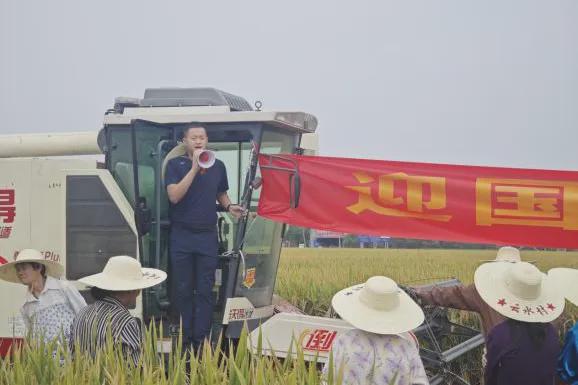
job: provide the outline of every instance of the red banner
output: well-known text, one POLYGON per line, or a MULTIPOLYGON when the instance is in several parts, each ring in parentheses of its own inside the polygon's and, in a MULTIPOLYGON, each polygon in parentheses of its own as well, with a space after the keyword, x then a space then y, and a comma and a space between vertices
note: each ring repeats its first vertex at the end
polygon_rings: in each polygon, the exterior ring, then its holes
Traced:
POLYGON ((578 172, 466 166, 288 155, 274 156, 261 155, 260 162, 263 184, 257 213, 269 219, 303 227, 350 233, 474 243, 503 244, 522 246, 565 248, 578 248, 578 172))

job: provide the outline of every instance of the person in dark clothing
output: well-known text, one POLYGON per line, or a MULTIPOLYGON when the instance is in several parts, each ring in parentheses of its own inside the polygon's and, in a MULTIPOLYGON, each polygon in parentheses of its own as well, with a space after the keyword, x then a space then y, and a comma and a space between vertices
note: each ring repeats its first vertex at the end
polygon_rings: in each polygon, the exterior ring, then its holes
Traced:
POLYGON ((507 319, 494 327, 488 333, 486 342, 487 354, 487 362, 484 375, 486 385, 550 385, 554 383, 557 357, 560 350, 556 331, 550 323, 562 314, 565 302, 563 295, 551 278, 544 274, 535 266, 526 262, 511 263, 486 263, 476 270, 474 280, 476 289, 484 302, 507 319))
POLYGON ((560 350, 557 333, 551 323, 531 323, 508 319, 492 329, 488 336, 487 345, 487 355, 488 359, 485 372, 485 385, 509 385, 524 384, 549 385, 553 384, 554 376, 558 354, 560 350))
POLYGON ((231 203, 227 190, 229 189, 225 164, 217 158, 210 168, 202 168, 198 158, 206 149, 208 142, 207 132, 203 127, 193 126, 183 130, 183 143, 186 153, 168 161, 165 174, 165 183, 170 204, 171 233, 170 240, 171 301, 177 313, 181 318, 184 345, 198 349, 210 335, 212 314, 214 303, 212 292, 218 260, 217 207, 216 203, 237 218, 244 214, 244 210, 239 206, 231 203))

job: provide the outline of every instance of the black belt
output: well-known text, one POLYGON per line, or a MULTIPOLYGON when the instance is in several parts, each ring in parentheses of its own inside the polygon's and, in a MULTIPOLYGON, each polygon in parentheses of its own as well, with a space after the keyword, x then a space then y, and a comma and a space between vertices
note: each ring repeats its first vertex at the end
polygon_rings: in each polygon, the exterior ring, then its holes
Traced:
POLYGON ((172 222, 172 227, 177 227, 181 229, 195 233, 212 232, 216 232, 217 228, 216 224, 198 224, 192 223, 176 222, 172 222))

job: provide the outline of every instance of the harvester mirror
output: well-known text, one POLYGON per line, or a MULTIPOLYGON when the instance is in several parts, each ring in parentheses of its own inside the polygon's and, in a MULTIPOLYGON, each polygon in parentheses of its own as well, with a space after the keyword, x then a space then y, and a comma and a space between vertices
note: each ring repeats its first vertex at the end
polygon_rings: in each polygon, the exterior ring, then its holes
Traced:
POLYGON ((290 175, 290 182, 289 180, 291 191, 291 208, 297 208, 299 204, 301 187, 301 181, 300 176, 298 170, 296 170, 296 172, 290 175))
POLYGON ((273 155, 266 155, 268 163, 261 166, 261 169, 285 172, 289 174, 288 183, 289 183, 290 201, 289 203, 290 207, 294 209, 298 207, 300 198, 301 186, 301 180, 298 166, 295 160, 283 156, 273 155))

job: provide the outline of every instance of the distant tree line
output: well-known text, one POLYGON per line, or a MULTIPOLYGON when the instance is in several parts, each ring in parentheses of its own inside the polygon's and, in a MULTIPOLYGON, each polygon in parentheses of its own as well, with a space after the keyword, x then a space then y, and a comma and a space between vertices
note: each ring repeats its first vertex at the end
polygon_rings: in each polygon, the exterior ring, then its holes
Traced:
MULTIPOLYGON (((378 243, 376 247, 385 247, 386 243, 388 248, 409 249, 427 249, 431 248, 450 249, 495 249, 497 245, 487 244, 464 243, 430 240, 424 240, 404 238, 390 238, 382 243, 378 243)), ((311 245, 311 229, 294 226, 287 226, 284 238, 284 245, 290 247, 297 247, 302 244, 307 247, 311 245)), ((358 248, 362 246, 357 235, 353 234, 347 234, 342 237, 340 241, 336 239, 329 242, 324 242, 322 247, 335 247, 358 248)), ((529 247, 521 249, 538 250, 560 250, 556 249, 533 248, 529 247)))

